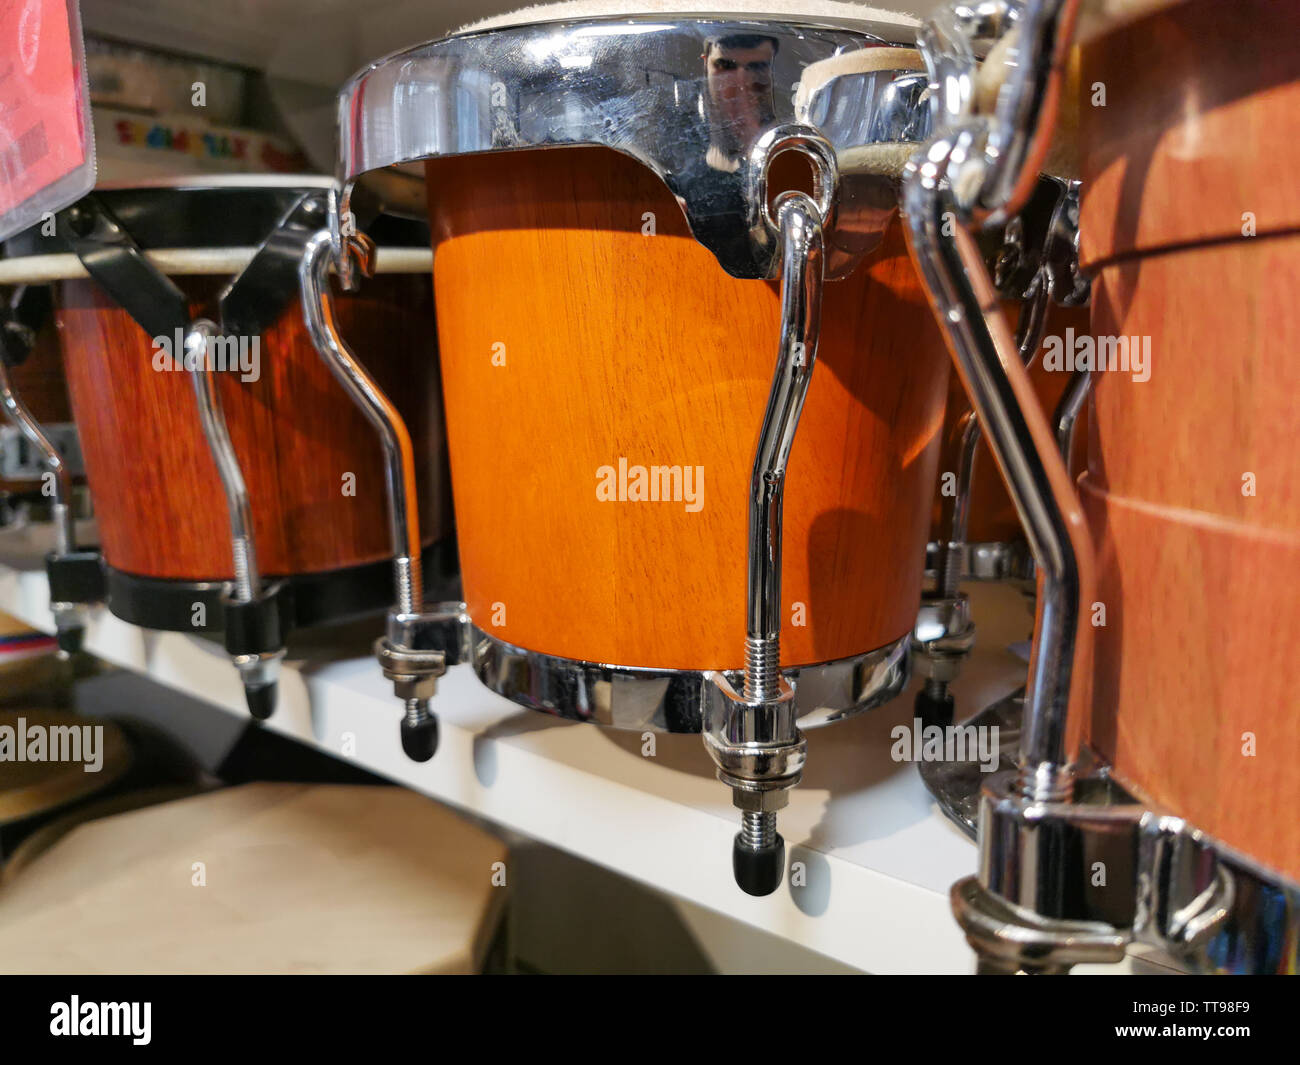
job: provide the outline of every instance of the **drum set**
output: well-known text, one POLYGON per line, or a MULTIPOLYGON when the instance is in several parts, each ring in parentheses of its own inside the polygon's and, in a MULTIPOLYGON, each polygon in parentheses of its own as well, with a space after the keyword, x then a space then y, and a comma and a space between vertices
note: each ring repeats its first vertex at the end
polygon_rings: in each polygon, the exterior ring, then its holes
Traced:
POLYGON ((985 972, 1059 972, 1148 943, 1202 969, 1278 973, 1298 964, 1300 906, 1300 719, 1282 664, 1300 631, 1300 498, 1294 490, 1297 313, 1282 295, 1300 260, 1294 205, 1268 182, 1267 149, 1300 94, 1300 72, 1276 7, 1228 14, 1210 0, 1038 0, 952 5, 923 23, 831 0, 739 15, 564 3, 486 22, 371 63, 340 89, 336 178, 232 179, 98 189, 6 248, 0 281, 37 295, 3 335, 11 366, 19 327, 35 338, 52 315, 101 545, 75 543, 69 451, 13 369, 2 380, 7 408, 54 484, 51 600, 63 647, 73 652, 90 603, 143 627, 222 634, 256 717, 268 716, 289 631, 388 609, 374 652, 404 709, 400 741, 415 760, 436 751, 437 679, 464 662, 487 688, 528 709, 614 728, 699 734, 740 814, 732 867, 743 891, 767 896, 782 883, 786 854, 777 822, 808 756, 804 733, 896 699, 916 672, 918 717, 927 726, 998 719, 1020 733, 1010 771, 926 776, 941 806, 978 838, 979 873, 953 887, 953 909, 985 972), (958 706, 949 688, 978 639, 966 581, 1016 581, 1034 607, 1026 688, 992 707, 958 706), (417 221, 377 200, 371 174, 422 167, 428 214, 417 221))

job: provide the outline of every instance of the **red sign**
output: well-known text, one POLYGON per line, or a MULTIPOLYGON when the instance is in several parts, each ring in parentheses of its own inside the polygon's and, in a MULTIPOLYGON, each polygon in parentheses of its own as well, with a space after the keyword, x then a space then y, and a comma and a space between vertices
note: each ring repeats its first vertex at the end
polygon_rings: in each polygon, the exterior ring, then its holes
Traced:
POLYGON ((85 193, 94 183, 93 148, 77 0, 0 0, 0 237, 40 220, 42 212, 59 210, 85 193))

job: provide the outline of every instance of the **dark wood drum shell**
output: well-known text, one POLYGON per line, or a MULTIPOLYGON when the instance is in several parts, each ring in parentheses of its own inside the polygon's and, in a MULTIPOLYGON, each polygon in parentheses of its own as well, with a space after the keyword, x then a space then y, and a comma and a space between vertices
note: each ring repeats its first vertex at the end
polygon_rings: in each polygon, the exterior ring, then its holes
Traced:
MULTIPOLYGON (((233 577, 228 516, 222 487, 201 428, 192 384, 187 373, 154 370, 151 338, 91 280, 61 284, 57 312, 72 404, 79 429, 105 560, 110 567, 135 576, 183 581, 227 580, 233 577)), ((257 550, 262 571, 271 576, 326 573, 391 557, 383 456, 373 428, 334 379, 308 336, 296 294, 260 341, 260 378, 245 384, 234 373, 223 376, 218 385, 230 433, 250 494, 257 550)), ((396 403, 408 423, 419 462, 422 535, 431 544, 449 531, 436 351, 428 275, 382 275, 364 282, 360 294, 339 296, 336 303, 342 333, 396 403)), ((215 298, 227 278, 177 278, 196 316, 216 317, 215 298)))

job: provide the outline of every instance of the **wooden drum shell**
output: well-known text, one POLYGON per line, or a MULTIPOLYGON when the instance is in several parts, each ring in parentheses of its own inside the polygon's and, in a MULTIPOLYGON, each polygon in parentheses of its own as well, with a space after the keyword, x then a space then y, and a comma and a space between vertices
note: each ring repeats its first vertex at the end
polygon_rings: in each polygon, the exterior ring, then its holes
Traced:
MULTIPOLYGON (((139 577, 189 581, 221 581, 233 578, 230 527, 224 492, 203 434, 190 374, 154 369, 152 340, 95 282, 71 279, 60 284, 57 311, 71 400, 79 430, 105 561, 112 569, 139 577)), ((232 440, 249 490, 258 562, 267 576, 325 573, 391 558, 383 453, 374 429, 335 379, 309 339, 296 291, 277 320, 260 336, 260 379, 243 383, 236 372, 219 375, 218 388, 232 440), (344 474, 355 474, 355 494, 345 494, 344 474)), ((360 293, 336 299, 341 332, 402 411, 413 439, 419 467, 422 537, 431 544, 448 531, 440 405, 428 278, 422 275, 385 275, 366 281, 360 293)), ((229 278, 174 278, 190 300, 192 315, 216 318, 216 296, 229 278)))
MULTIPOLYGON (((480 629, 510 644, 559 657, 625 666, 698 670, 741 667, 745 635, 747 524, 753 452, 775 365, 779 317, 778 283, 730 278, 688 231, 680 209, 659 179, 639 164, 608 149, 574 148, 432 161, 428 165, 436 298, 463 580, 470 614, 480 629), (703 507, 689 513, 684 503, 599 501, 598 471, 624 457, 630 465, 703 466, 703 507)), ((947 383, 948 357, 895 220, 882 247, 848 279, 826 284, 820 350, 790 463, 785 494, 782 661, 787 666, 842 659, 884 646, 910 632, 915 621, 947 383)))
POLYGON ((1106 624, 1096 628, 1092 700, 1082 723, 1084 737, 1132 791, 1284 874, 1300 878, 1300 703, 1291 669, 1300 637, 1300 360, 1300 203, 1286 180, 1287 130, 1300 106, 1300 61, 1295 48, 1297 14, 1285 4, 1220 5, 1196 0, 1123 26, 1084 48, 1082 84, 1107 83, 1108 107, 1083 107, 1082 246, 1093 280, 1093 334, 1151 338, 1150 379, 1141 383, 1118 371, 1096 374, 1087 472, 1080 484, 1098 558, 1098 600, 1106 606, 1106 624))

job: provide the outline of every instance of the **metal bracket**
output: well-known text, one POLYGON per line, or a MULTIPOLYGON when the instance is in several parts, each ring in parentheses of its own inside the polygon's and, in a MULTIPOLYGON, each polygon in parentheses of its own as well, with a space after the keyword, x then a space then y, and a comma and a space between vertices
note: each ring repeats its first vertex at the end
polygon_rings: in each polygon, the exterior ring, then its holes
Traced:
POLYGON ((1077 779, 1074 803, 1035 802, 1018 792, 1014 772, 989 777, 981 793, 979 818, 980 874, 953 887, 954 912, 978 954, 1000 965, 1029 970, 1044 966, 1062 972, 1074 964, 1119 960, 1128 943, 1143 943, 1163 950, 1195 970, 1219 972, 1264 973, 1294 971, 1300 959, 1300 886, 1232 851, 1181 818, 1136 802, 1101 772, 1077 779))
MULTIPOLYGON (((48 471, 48 465, 43 454, 16 425, 0 425, 0 479, 11 481, 40 481, 48 471)), ((43 423, 42 428, 49 441, 62 458, 71 477, 84 476, 85 470, 76 423, 43 423)))
POLYGON ((47 325, 53 317, 53 298, 49 285, 22 284, 17 286, 7 303, 0 307, 0 331, 3 337, 3 350, 10 366, 14 368, 23 364, 36 344, 38 335, 47 325))
POLYGON ((92 194, 58 214, 56 228, 65 238, 90 275, 151 337, 172 337, 189 323, 188 302, 180 289, 148 260, 129 232, 105 205, 92 194))
POLYGON ((286 307, 297 295, 299 288, 298 270, 307 242, 326 222, 328 197, 324 190, 306 193, 286 212, 243 270, 223 291, 219 297, 220 323, 225 334, 237 336, 258 336, 280 317, 286 307))

